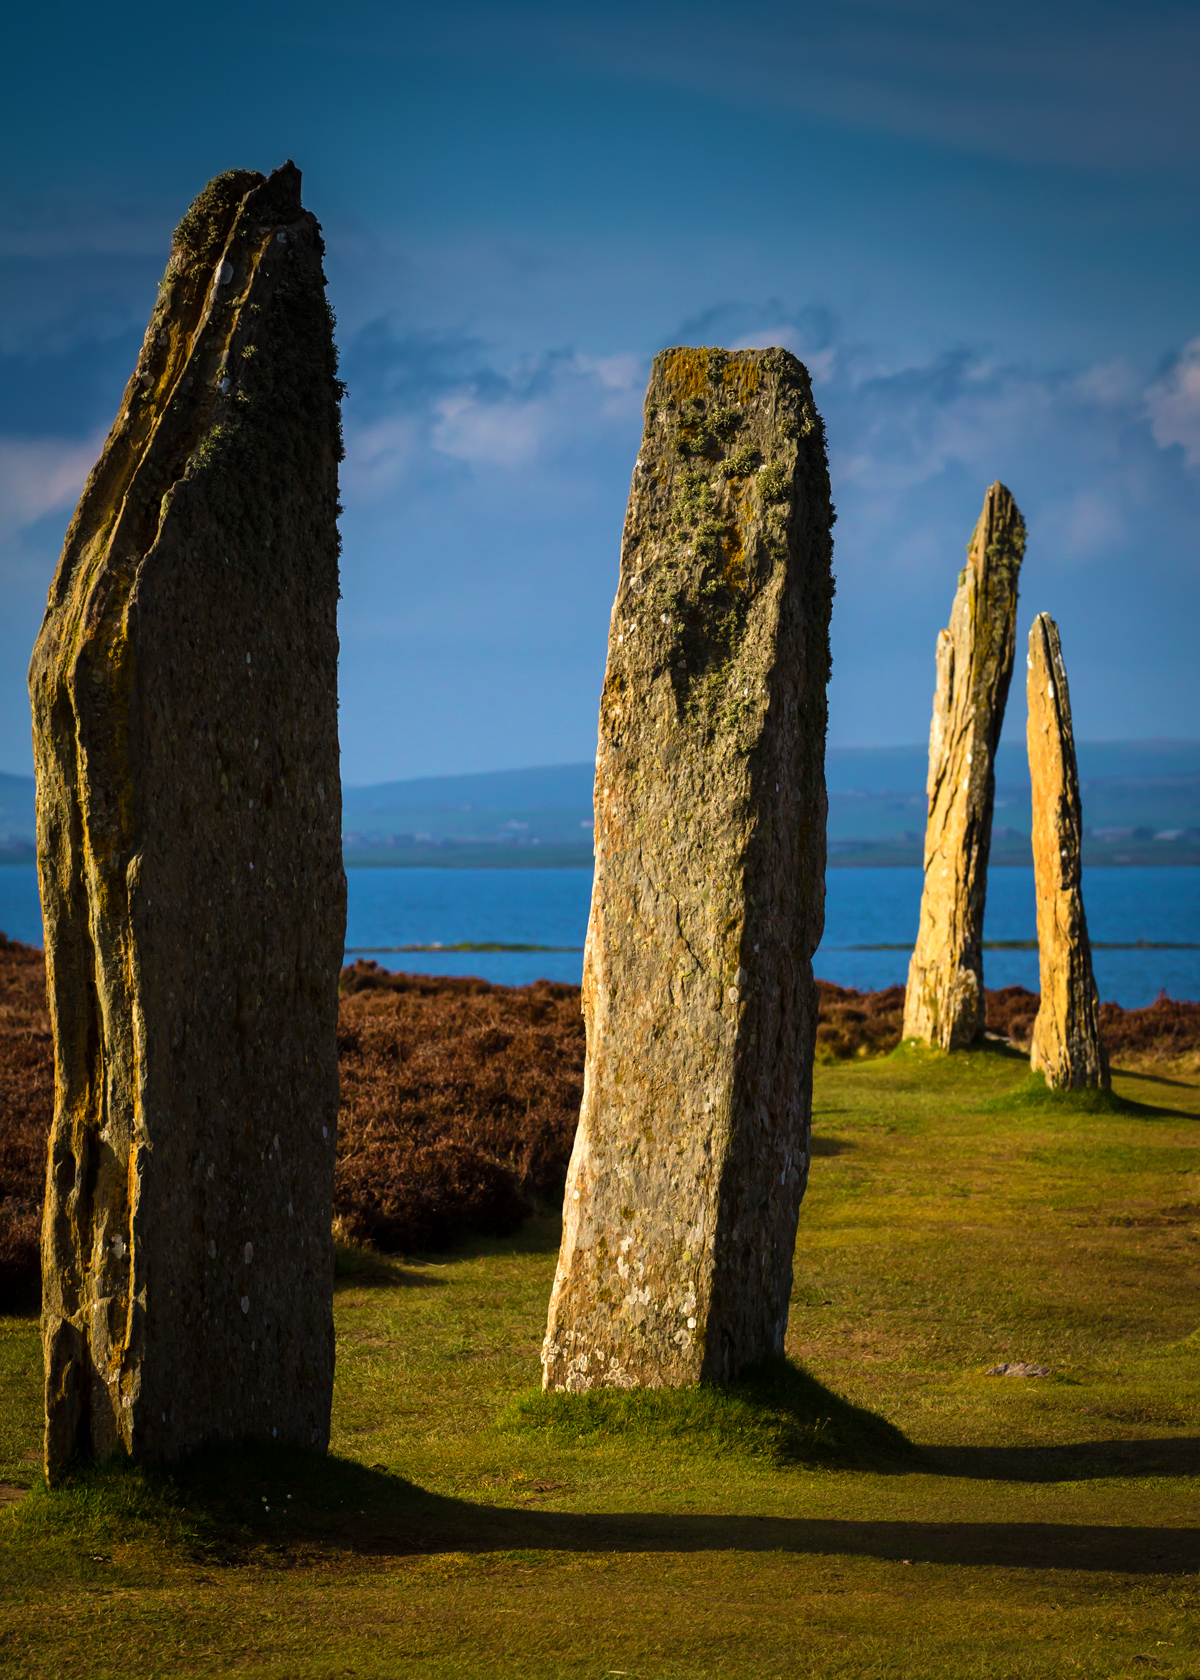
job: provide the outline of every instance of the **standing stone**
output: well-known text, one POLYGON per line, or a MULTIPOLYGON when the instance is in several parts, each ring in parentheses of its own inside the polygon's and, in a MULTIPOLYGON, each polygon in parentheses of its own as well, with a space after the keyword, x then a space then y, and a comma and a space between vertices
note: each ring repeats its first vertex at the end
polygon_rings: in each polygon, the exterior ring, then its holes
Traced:
POLYGON ((588 1046, 582 1111, 566 1186, 564 1232, 543 1351, 544 1385, 554 1389, 675 1385, 728 1378, 784 1345, 798 1209, 807 1179, 816 1000, 810 960, 823 930, 826 797, 824 782, 832 514, 823 433, 805 368, 787 352, 677 348, 656 357, 646 401, 644 442, 633 476, 601 703, 595 798, 595 874, 582 986, 588 1046))
POLYGON ((217 1438, 256 1436, 324 1447, 328 1438, 333 1368, 331 1208, 338 1085, 335 1028, 345 909, 336 700, 340 397, 318 222, 300 206, 300 173, 290 162, 269 177, 236 170, 213 180, 181 221, 134 374, 69 529, 30 669, 38 800, 38 857, 57 1068, 43 1231, 46 1470, 55 1477, 75 1455, 116 1450, 161 1460, 217 1438))
POLYGON ((982 969, 982 939, 994 796, 994 763, 1014 661, 1018 573, 1025 547, 1025 525, 1009 491, 998 482, 989 487, 960 578, 948 628, 938 633, 936 660, 937 680, 930 736, 927 825, 924 855, 925 878, 918 935, 909 968, 902 1036, 947 1050, 969 1045, 982 1035, 985 1023, 982 969))
POLYGON ((1028 723, 1027 738, 1032 791, 1032 839, 1037 909, 1041 999, 1032 1035, 1031 1066, 1044 1072, 1048 1086, 1068 1089, 1109 1087, 1109 1070, 1100 1037, 1098 993, 1094 979, 1081 884, 1081 807, 1068 686, 1057 625, 1047 614, 1039 614, 1031 627, 1027 668, 1028 723))

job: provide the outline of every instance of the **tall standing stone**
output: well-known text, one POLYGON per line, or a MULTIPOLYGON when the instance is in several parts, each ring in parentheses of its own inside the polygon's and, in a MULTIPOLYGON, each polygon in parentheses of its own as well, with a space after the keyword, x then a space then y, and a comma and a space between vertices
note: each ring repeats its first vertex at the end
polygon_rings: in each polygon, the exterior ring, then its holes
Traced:
POLYGON ((989 487, 960 578, 948 628, 939 632, 936 655, 937 678, 931 726, 927 790, 928 812, 924 856, 925 880, 917 941, 910 961, 902 1035, 945 1050, 969 1045, 982 1035, 985 1019, 982 972, 982 939, 994 796, 994 763, 1014 661, 1018 574, 1025 547, 1025 525, 1009 491, 998 482, 989 487))
POLYGON ((1027 741, 1032 790, 1032 841, 1036 895, 1041 997, 1032 1037, 1031 1065, 1044 1072, 1048 1086, 1067 1089, 1109 1087, 1109 1071, 1100 1036, 1099 1007, 1082 895, 1081 864, 1082 817, 1068 685, 1058 628, 1047 614, 1039 614, 1031 627, 1027 665, 1027 741))
POLYGON ((43 1233, 47 1472, 54 1477, 76 1453, 117 1451, 165 1459, 212 1439, 253 1435, 322 1446, 328 1438, 333 1368, 331 1208, 338 1084, 335 1027, 345 909, 336 700, 340 397, 318 222, 300 206, 300 173, 290 162, 268 177, 238 170, 214 179, 181 221, 137 365, 68 532, 30 669, 38 798, 38 854, 57 1076, 43 1233))
POLYGON ((832 518, 823 431, 804 366, 782 349, 728 352, 679 348, 656 357, 645 405, 645 431, 629 501, 601 704, 595 796, 595 875, 582 983, 588 1051, 582 1111, 565 1193, 565 1225, 542 1357, 546 1387, 657 1386, 726 1379, 784 1344, 798 1211, 807 1178, 816 1000, 810 960, 823 930, 826 796, 824 782, 832 518))

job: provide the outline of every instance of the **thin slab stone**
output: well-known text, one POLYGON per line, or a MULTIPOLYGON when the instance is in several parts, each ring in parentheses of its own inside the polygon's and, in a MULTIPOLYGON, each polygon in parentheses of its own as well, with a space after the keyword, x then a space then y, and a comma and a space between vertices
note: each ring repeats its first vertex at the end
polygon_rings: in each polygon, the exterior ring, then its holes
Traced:
POLYGON ((989 487, 959 581, 948 627, 938 634, 936 657, 937 678, 930 735, 927 824, 924 854, 925 878, 917 940, 909 966, 902 1036, 946 1050, 973 1044, 985 1030, 982 941, 995 786, 994 763, 1014 661, 1018 574, 1026 542, 1025 525, 1009 491, 998 482, 989 487))
POLYGON ((1058 627, 1047 614, 1039 614, 1031 627, 1027 665, 1027 739, 1032 791, 1032 831, 1040 973, 1040 1004, 1032 1034, 1031 1063, 1054 1089, 1109 1088, 1109 1067, 1100 1036, 1099 998, 1094 976, 1082 891, 1082 814, 1068 686, 1058 627))
POLYGON ((57 1075, 43 1231, 46 1469, 53 1479, 75 1456, 119 1452, 166 1460, 210 1440, 251 1436, 324 1447, 328 1440, 333 1368, 331 1211, 337 1103, 336 1011, 345 911, 336 699, 340 397, 318 222, 300 204, 300 173, 290 162, 269 177, 237 170, 213 180, 181 221, 135 371, 69 529, 30 667, 37 788, 38 860, 57 1075))
POLYGON ((832 518, 823 429, 804 366, 782 349, 739 352, 677 348, 656 357, 646 401, 644 439, 633 477, 601 704, 595 798, 595 874, 582 984, 587 1050, 583 1105, 566 1187, 564 1232, 543 1350, 544 1383, 550 1389, 676 1385, 727 1378, 784 1346, 798 1210, 807 1179, 816 998, 810 962, 823 928, 826 797, 824 779, 832 518))

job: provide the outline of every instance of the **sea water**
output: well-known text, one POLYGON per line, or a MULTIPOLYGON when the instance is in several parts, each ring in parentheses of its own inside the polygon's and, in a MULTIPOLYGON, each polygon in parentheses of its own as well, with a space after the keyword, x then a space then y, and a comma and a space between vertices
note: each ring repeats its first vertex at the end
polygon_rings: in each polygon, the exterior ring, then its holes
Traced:
MULTIPOLYGON (((471 974, 503 984, 519 985, 543 978, 579 983, 591 887, 590 869, 482 869, 350 868, 346 960, 365 955, 390 969, 437 974, 471 974), (458 944, 557 947, 538 950, 400 950, 396 947, 458 944)), ((1130 1007, 1146 1005, 1163 989, 1172 997, 1200 999, 1200 949, 1107 950, 1105 944, 1200 945, 1200 867, 1126 867, 1085 870, 1084 892, 1100 997, 1130 1007)), ((827 873, 825 935, 814 964, 819 977, 868 990, 903 983, 919 914, 922 874, 917 868, 833 868, 827 873)), ((989 875, 985 940, 1032 941, 1036 935, 1032 869, 997 867, 989 875)), ((0 865, 0 929, 15 939, 41 945, 43 935, 33 866, 0 865)), ((1038 987, 1037 951, 985 950, 985 984, 1038 987)))

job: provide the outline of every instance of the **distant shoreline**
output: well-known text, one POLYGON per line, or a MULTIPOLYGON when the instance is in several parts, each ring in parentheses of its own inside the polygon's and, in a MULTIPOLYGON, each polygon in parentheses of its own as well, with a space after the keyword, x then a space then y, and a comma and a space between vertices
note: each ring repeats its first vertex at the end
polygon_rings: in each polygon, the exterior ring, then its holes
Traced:
MULTIPOLYGON (((544 869, 593 869, 594 859, 590 853, 568 853, 552 846, 507 849, 495 846, 432 846, 415 856, 413 847, 406 856, 343 854, 345 869, 380 870, 460 869, 521 870, 544 869)), ((1119 855, 1110 855, 1110 848, 1084 848, 1083 865, 1088 868, 1160 867, 1165 868, 1200 868, 1200 845, 1170 850, 1166 843, 1152 847, 1150 843, 1119 855)), ((826 869, 922 868, 920 852, 868 842, 858 847, 842 841, 830 847, 826 869)), ((1005 853, 991 856, 989 868, 1032 868, 1031 856, 1005 853)), ((37 858, 31 849, 27 854, 0 856, 0 867, 34 867, 37 858)))

